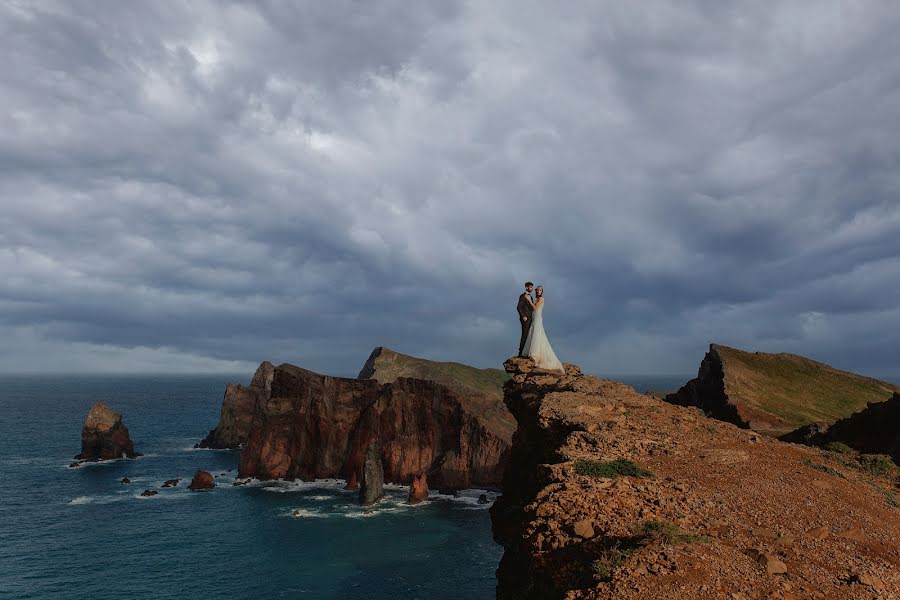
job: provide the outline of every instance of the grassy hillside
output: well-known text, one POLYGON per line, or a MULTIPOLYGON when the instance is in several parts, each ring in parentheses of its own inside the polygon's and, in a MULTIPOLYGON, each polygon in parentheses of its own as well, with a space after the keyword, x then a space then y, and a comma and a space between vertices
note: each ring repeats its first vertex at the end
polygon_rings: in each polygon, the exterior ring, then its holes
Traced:
POLYGON ((739 402, 755 410, 772 415, 792 428, 819 421, 832 422, 865 408, 868 402, 880 402, 890 398, 894 391, 900 391, 898 386, 834 368, 807 358, 787 353, 771 354, 745 351, 714 344, 711 349, 718 353, 724 365, 726 394, 733 401, 739 402))
POLYGON ((481 369, 454 362, 438 362, 405 355, 384 347, 379 347, 374 350, 365 364, 358 377, 362 379, 375 379, 382 383, 390 383, 401 377, 431 380, 446 386, 457 393, 466 408, 476 413, 499 434, 510 441, 515 427, 515 422, 502 400, 503 395, 502 386, 509 377, 504 370, 496 369, 481 369))

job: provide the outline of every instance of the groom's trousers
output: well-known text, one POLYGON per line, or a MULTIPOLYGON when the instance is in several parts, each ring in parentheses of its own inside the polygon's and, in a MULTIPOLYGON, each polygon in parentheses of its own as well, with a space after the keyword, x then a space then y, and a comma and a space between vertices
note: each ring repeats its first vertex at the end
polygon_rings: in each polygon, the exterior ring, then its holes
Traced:
POLYGON ((523 320, 520 317, 520 321, 522 329, 518 354, 521 358, 524 348, 532 323, 531 319, 523 320))

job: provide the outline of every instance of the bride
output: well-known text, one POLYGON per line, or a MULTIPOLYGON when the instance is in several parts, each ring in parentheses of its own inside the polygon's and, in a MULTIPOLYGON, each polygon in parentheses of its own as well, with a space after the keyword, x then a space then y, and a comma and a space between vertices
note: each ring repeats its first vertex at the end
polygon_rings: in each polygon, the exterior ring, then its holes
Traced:
POLYGON ((543 325, 542 314, 544 304, 543 287, 539 285, 535 290, 537 299, 533 303, 527 294, 526 298, 533 308, 532 323, 523 351, 524 355, 533 359, 537 367, 550 370, 563 370, 563 366, 555 354, 546 336, 543 325))

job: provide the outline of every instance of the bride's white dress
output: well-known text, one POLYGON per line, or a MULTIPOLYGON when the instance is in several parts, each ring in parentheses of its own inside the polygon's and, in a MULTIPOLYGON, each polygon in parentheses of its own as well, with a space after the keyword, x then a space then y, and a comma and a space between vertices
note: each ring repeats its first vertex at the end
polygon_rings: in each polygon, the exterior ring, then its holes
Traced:
POLYGON ((563 370, 562 364, 555 354, 546 336, 543 325, 542 314, 545 302, 542 302, 534 311, 532 315, 532 325, 527 338, 525 346, 523 350, 524 355, 533 359, 538 367, 551 370, 563 370))

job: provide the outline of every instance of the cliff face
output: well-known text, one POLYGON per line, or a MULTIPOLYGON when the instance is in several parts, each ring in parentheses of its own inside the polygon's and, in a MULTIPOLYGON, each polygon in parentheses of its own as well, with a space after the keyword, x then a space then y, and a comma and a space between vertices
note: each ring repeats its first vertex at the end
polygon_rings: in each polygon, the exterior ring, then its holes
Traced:
POLYGON ((892 384, 835 369, 827 365, 796 355, 748 352, 713 344, 701 363, 697 378, 690 381, 677 392, 666 397, 666 401, 683 406, 696 406, 712 417, 732 423, 741 427, 781 434, 801 426, 816 422, 833 422, 865 407, 867 403, 883 401, 900 389, 892 384))
POLYGON ((386 385, 372 379, 351 379, 325 376, 284 363, 274 369, 270 397, 256 402, 247 442, 241 452, 239 477, 302 479, 359 477, 367 448, 374 443, 380 443, 386 482, 407 483, 423 471, 438 487, 498 487, 509 448, 509 437, 468 407, 466 400, 444 386, 431 381, 402 378, 386 385))
POLYGON ((238 384, 228 384, 225 391, 218 424, 209 434, 194 447, 202 448, 232 449, 241 447, 247 441, 256 403, 268 399, 271 393, 271 384, 274 372, 274 367, 269 361, 265 361, 260 364, 253 377, 249 387, 238 384))
POLYGON ((505 400, 518 423, 500 497, 491 510, 495 539, 505 547, 498 575, 498 599, 604 598, 900 598, 900 512, 895 506, 894 481, 854 471, 814 449, 784 443, 703 416, 697 409, 676 406, 635 392, 625 385, 584 375, 569 364, 563 376, 535 371, 529 359, 511 359, 505 364, 512 377, 505 387, 505 400))
POLYGON ((129 432, 122 419, 122 414, 106 406, 102 401, 98 401, 92 408, 87 417, 83 426, 81 437, 82 441, 80 453, 74 458, 89 461, 105 460, 124 457, 133 458, 141 454, 134 451, 134 447, 129 432))
POLYGON ((863 410, 830 425, 819 423, 805 426, 782 437, 784 441, 796 442, 812 445, 824 445, 830 442, 840 442, 860 452, 875 454, 884 454, 890 456, 900 466, 900 394, 894 394, 890 399, 883 402, 871 403, 863 410))

